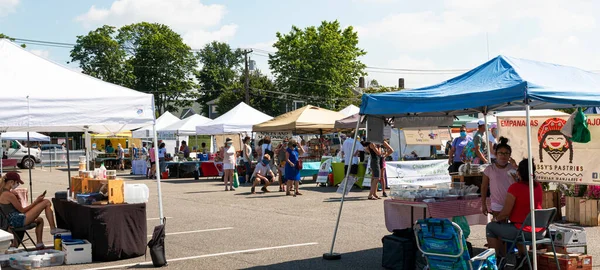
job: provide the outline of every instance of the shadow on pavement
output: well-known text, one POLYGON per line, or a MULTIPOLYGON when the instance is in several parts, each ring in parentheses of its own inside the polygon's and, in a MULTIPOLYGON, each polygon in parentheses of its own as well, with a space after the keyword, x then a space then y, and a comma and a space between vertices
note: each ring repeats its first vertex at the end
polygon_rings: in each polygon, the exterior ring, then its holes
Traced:
POLYGON ((341 260, 331 261, 324 260, 321 256, 303 260, 292 261, 269 265, 259 266, 244 269, 312 269, 382 269, 381 265, 382 255, 382 248, 377 248, 347 253, 343 253, 341 260))

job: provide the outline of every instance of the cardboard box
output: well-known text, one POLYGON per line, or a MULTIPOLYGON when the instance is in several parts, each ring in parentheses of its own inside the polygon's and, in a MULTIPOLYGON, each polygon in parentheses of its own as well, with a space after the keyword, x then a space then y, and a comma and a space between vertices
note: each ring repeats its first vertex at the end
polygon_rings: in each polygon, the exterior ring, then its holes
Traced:
POLYGON ((592 256, 590 255, 583 255, 579 256, 577 261, 578 263, 577 267, 579 268, 577 269, 587 270, 591 270, 592 268, 592 256))
POLYGON ((555 246, 555 249, 557 253, 566 254, 583 254, 583 255, 587 254, 587 245, 581 245, 579 246, 555 246))
POLYGON ((581 227, 569 226, 554 226, 555 230, 554 240, 554 244, 558 246, 579 246, 587 244, 586 234, 585 229, 581 227))
POLYGON ((92 263, 92 248, 91 243, 86 240, 64 240, 62 246, 63 252, 65 252, 65 258, 64 260, 67 265, 73 264, 77 264, 92 263), (80 241, 83 241, 83 243, 76 243, 80 241))

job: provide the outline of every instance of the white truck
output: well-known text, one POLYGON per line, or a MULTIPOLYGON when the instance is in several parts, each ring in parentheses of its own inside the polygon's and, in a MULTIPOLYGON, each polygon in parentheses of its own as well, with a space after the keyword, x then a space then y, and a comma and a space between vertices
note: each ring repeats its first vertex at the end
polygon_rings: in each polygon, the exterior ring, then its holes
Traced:
POLYGON ((30 148, 29 153, 27 147, 23 146, 18 140, 7 140, 2 142, 3 147, 3 151, 5 152, 9 159, 18 159, 18 167, 25 169, 33 168, 36 163, 41 163, 41 158, 42 152, 37 148, 30 148))

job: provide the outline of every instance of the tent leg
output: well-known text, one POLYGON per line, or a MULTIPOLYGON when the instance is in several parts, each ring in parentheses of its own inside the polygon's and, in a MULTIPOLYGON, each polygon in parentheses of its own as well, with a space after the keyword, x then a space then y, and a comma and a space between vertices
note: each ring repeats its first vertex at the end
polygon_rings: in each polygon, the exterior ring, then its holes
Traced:
POLYGON ((488 163, 492 164, 491 163, 491 157, 492 145, 489 145, 490 137, 490 133, 488 125, 487 117, 487 113, 488 112, 484 113, 484 119, 486 130, 486 139, 487 141, 486 145, 488 145, 487 150, 487 157, 488 163))
MULTIPOLYGON (((325 260, 337 260, 341 259, 341 254, 335 253, 333 252, 338 229, 344 202, 346 191, 347 186, 347 182, 342 181, 343 191, 341 199, 341 202, 334 231, 330 252, 322 254, 325 260)), ((358 133, 360 122, 360 116, 358 121, 357 121, 352 148, 351 153, 355 152, 358 133)), ((347 181, 349 176, 350 170, 348 169, 345 173, 345 180, 347 181)))
MULTIPOLYGON (((0 144, 0 176, 2 176, 3 172, 3 163, 2 158, 4 154, 4 150, 3 145, 0 144)), ((0 143, 2 142, 1 138, 2 136, 0 132, 0 134, 0 143)))
MULTIPOLYGON (((535 226, 535 217, 534 212, 535 208, 534 199, 534 186, 533 171, 532 152, 532 148, 531 131, 530 106, 528 101, 526 107, 526 118, 527 136, 528 158, 529 184, 530 206, 530 219, 532 226, 535 226)), ((536 239, 535 230, 532 230, 531 234, 533 235, 531 240, 533 253, 534 255, 532 259, 533 263, 533 269, 537 270, 537 256, 535 256, 536 252, 536 239)))
POLYGON ((69 134, 70 133, 66 132, 66 151, 67 167, 68 179, 68 183, 69 191, 71 191, 71 184, 70 182, 71 176, 70 155, 70 151, 69 134))
POLYGON ((159 204, 159 214, 160 224, 163 224, 163 206, 162 199, 161 184, 160 179, 161 175, 160 168, 158 150, 158 143, 156 127, 156 123, 154 123, 153 126, 153 133, 154 149, 156 173, 155 172, 157 183, 158 200, 159 204))
MULTIPOLYGON (((30 194, 30 202, 32 205, 33 201, 32 182, 32 176, 31 167, 29 167, 28 172, 29 176, 30 194)), ((30 148, 31 148, 30 143, 30 134, 28 130, 27 135, 27 146, 28 156, 31 157, 30 148)), ((35 161, 34 159, 34 163, 35 165, 35 161)))

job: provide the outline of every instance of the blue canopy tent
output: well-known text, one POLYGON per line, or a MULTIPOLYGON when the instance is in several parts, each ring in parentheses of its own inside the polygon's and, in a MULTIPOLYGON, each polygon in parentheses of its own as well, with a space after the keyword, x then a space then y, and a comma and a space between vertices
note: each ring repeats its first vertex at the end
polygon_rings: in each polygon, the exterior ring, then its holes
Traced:
MULTIPOLYGON (((501 111, 526 109, 529 162, 529 170, 532 170, 531 155, 531 131, 529 109, 549 109, 600 106, 600 75, 572 67, 503 56, 498 56, 462 75, 436 85, 410 90, 373 94, 363 94, 359 113, 368 117, 383 117, 390 118, 420 116, 440 116, 461 115, 479 112, 486 114, 491 111, 501 111)), ((535 208, 531 200, 531 212, 535 208)), ((333 243, 329 254, 333 254, 333 243)), ((535 241, 532 242, 535 255, 535 241)), ((530 187, 534 180, 530 177, 530 187)), ((530 190, 530 196, 533 197, 533 190, 530 190)), ((534 266, 537 258, 533 256, 534 266)), ((343 205, 343 196, 340 211, 343 205)))

